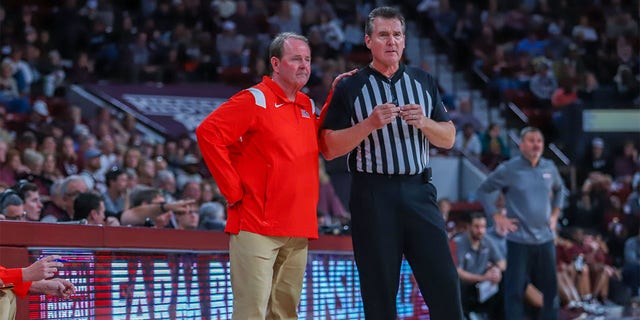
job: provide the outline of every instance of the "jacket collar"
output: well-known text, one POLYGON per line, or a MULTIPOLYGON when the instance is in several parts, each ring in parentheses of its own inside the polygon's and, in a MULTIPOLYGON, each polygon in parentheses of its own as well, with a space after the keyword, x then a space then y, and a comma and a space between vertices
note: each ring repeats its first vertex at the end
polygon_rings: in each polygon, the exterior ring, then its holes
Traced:
POLYGON ((280 86, 271 78, 267 76, 263 76, 263 82, 274 94, 279 100, 284 102, 287 103, 292 103, 297 104, 298 99, 302 93, 301 92, 297 92, 295 101, 290 101, 280 86))

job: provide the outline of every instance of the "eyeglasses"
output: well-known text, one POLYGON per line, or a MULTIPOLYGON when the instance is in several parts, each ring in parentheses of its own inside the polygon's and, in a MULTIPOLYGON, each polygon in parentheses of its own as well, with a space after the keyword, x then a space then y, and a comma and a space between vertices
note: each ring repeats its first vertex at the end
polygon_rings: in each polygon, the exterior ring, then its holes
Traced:
POLYGON ((10 220, 14 221, 21 220, 25 219, 27 215, 27 212, 25 211, 23 211, 22 214, 21 214, 14 216, 5 216, 6 218, 6 220, 10 220))

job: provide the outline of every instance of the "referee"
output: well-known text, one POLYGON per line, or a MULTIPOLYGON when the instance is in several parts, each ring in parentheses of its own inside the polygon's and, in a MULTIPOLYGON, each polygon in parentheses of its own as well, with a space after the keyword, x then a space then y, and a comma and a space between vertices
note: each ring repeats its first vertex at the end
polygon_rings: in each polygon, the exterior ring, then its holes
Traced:
POLYGON ((436 204, 437 196, 436 189, 431 183, 431 171, 428 166, 429 142, 439 147, 451 148, 455 139, 455 129, 440 98, 434 78, 421 70, 408 67, 400 63, 405 43, 405 20, 398 10, 388 7, 379 7, 370 12, 365 29, 365 42, 374 57, 369 65, 338 84, 327 110, 321 133, 321 150, 327 159, 331 159, 349 153, 349 166, 353 176, 350 201, 352 220, 352 236, 355 259, 359 272, 366 319, 396 319, 396 299, 403 253, 410 264, 422 294, 428 306, 431 320, 451 320, 462 319, 458 276, 449 248, 444 222, 436 204))

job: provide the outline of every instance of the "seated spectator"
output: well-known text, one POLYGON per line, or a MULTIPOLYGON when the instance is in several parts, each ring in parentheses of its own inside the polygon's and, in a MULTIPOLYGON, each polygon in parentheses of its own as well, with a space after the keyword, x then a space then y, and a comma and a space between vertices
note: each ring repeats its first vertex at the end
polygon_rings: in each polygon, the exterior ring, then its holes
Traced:
POLYGON ((147 186, 152 187, 155 179, 157 175, 155 167, 155 161, 149 158, 142 157, 139 162, 137 169, 138 177, 138 184, 147 186))
POLYGON ((43 199, 43 207, 40 218, 41 220, 44 216, 51 215, 58 217, 63 216, 63 208, 62 210, 63 202, 63 198, 61 192, 61 186, 64 179, 59 179, 54 182, 50 188, 49 195, 47 199, 43 199))
POLYGON ((137 169, 140 163, 140 159, 142 158, 142 154, 140 150, 138 148, 134 147, 129 147, 125 152, 122 162, 123 162, 121 167, 126 170, 126 169, 130 169, 134 170, 135 173, 136 171, 136 177, 138 176, 137 173, 137 169))
POLYGON ((15 295, 23 299, 28 294, 43 294, 68 299, 75 293, 75 288, 73 284, 66 280, 58 278, 53 278, 59 269, 63 267, 63 263, 56 261, 62 257, 56 255, 51 255, 43 258, 24 268, 5 268, 0 265, 0 286, 3 288, 0 292, 0 319, 14 319, 16 312, 16 304, 15 295), (13 285, 4 289, 9 284, 13 285))
POLYGON ((27 115, 31 109, 28 99, 20 95, 16 81, 12 76, 12 69, 11 64, 7 62, 3 62, 0 66, 0 104, 4 104, 8 112, 27 115))
POLYGON ((86 192, 89 190, 83 178, 78 175, 72 175, 65 178, 62 182, 60 188, 60 208, 63 212, 48 212, 44 211, 43 214, 47 214, 40 220, 43 222, 61 222, 72 221, 74 217, 74 199, 81 193, 86 192))
POLYGON ((86 84, 95 82, 94 68, 93 64, 90 60, 87 52, 79 52, 76 58, 67 78, 68 82, 74 84, 86 84))
POLYGON ((194 181, 190 181, 185 183, 181 191, 180 195, 180 199, 190 199, 195 200, 199 202, 201 198, 201 191, 200 182, 194 181))
POLYGON ((25 180, 22 180, 15 186, 13 188, 23 201, 24 203, 25 221, 39 221, 41 214, 43 206, 40 198, 39 189, 37 185, 29 182, 25 180))
POLYGON ((597 31, 594 27, 589 19, 590 18, 586 14, 580 16, 578 24, 573 27, 571 33, 573 38, 576 42, 581 44, 581 46, 585 48, 588 53, 596 53, 593 51, 597 49, 599 36, 597 31))
POLYGON ((468 231, 455 237, 454 240, 456 245, 457 269, 461 285, 461 294, 464 313, 468 317, 470 312, 476 312, 487 313, 491 319, 499 320, 504 319, 503 294, 502 288, 496 293, 486 300, 480 300, 479 293, 480 288, 477 286, 481 283, 486 282, 500 287, 502 277, 502 273, 506 268, 506 262, 505 257, 500 254, 491 240, 485 238, 486 228, 486 217, 481 213, 475 212, 470 215, 470 227, 468 231))
POLYGON ((589 267, 591 271, 591 277, 593 294, 593 298, 608 304, 610 302, 609 298, 610 294, 610 282, 619 279, 619 272, 612 266, 609 263, 609 254, 607 246, 600 235, 591 233, 586 233, 583 238, 581 245, 583 249, 585 258, 585 262, 589 267))
POLYGON ((26 221, 26 213, 24 210, 24 202, 16 192, 12 189, 7 189, 0 194, 0 214, 3 215, 6 220, 22 221, 26 221))
POLYGON ((457 223, 451 219, 450 213, 451 211, 451 201, 447 198, 443 198, 437 201, 439 211, 441 212, 445 225, 447 233, 448 239, 451 239, 455 236, 463 232, 463 230, 457 230, 457 223))
POLYGON ((481 144, 478 136, 474 130, 472 123, 467 123, 463 126, 462 130, 457 133, 454 145, 454 149, 460 152, 465 155, 474 159, 479 159, 481 151, 481 144))
POLYGON ((605 150, 605 143, 603 139, 599 137, 595 137, 591 142, 591 146, 583 157, 580 158, 577 170, 577 181, 582 184, 588 177, 591 172, 599 172, 603 174, 610 175, 613 173, 613 166, 608 154, 605 150))
POLYGON ((527 35, 527 36, 523 38, 516 44, 515 49, 516 52, 524 52, 528 53, 532 57, 536 57, 543 56, 544 52, 544 49, 547 45, 547 41, 545 40, 538 39, 538 35, 537 31, 531 30, 527 35))
POLYGON ((640 236, 635 236, 630 238, 625 242, 624 255, 624 262, 622 274, 625 285, 631 289, 631 295, 637 298, 640 294, 640 236))
POLYGON ((500 135, 500 126, 495 123, 491 123, 486 131, 478 137, 481 144, 481 162, 490 170, 494 169, 503 161, 509 159, 510 153, 506 143, 500 135))
POLYGON ((62 180, 64 177, 60 171, 57 164, 57 160, 54 153, 43 153, 44 159, 42 172, 42 176, 46 181, 50 181, 49 189, 41 193, 44 195, 49 195, 49 191, 51 186, 55 181, 62 180))
POLYGON ((59 146, 58 159, 58 163, 60 172, 65 176, 75 175, 79 173, 79 167, 78 156, 75 150, 75 142, 71 136, 65 136, 62 140, 62 142, 59 146))
POLYGON ((180 165, 180 168, 176 169, 176 177, 177 189, 182 190, 187 182, 192 181, 200 183, 202 181, 202 177, 199 172, 201 160, 192 154, 188 154, 184 156, 184 157, 180 165))
POLYGON ((108 215, 116 214, 121 212, 128 208, 127 199, 128 190, 127 186, 128 178, 125 172, 118 167, 114 167, 105 174, 107 190, 102 193, 105 204, 105 209, 108 215))
POLYGON ((23 151, 22 156, 22 161, 25 167, 28 168, 28 173, 25 173, 19 176, 20 179, 27 180, 37 186, 40 193, 47 194, 50 187, 53 182, 43 177, 44 160, 44 156, 39 152, 34 149, 29 148, 23 151))
POLYGON ((637 227, 640 227, 640 183, 633 186, 633 192, 629 195, 625 204, 623 207, 624 219, 624 224, 629 227, 627 229, 631 231, 631 235, 635 235, 638 229, 637 227))
POLYGON ((224 68, 231 67, 241 67, 242 73, 249 73, 249 51, 246 47, 247 44, 245 36, 236 32, 236 24, 232 21, 225 21, 222 25, 223 32, 218 34, 216 41, 217 49, 220 59, 221 72, 224 68))
POLYGON ((612 181, 611 176, 596 172, 591 172, 582 185, 581 190, 581 198, 578 204, 578 213, 574 218, 573 225, 586 228, 595 229, 602 227, 606 210, 610 207, 610 197, 612 181))
POLYGON ((105 214, 105 207, 104 200, 101 195, 92 191, 84 192, 78 195, 74 201, 74 220, 77 221, 86 220, 89 225, 104 225, 119 226, 119 221, 113 217, 107 218, 105 214))
POLYGON ((0 181, 8 185, 14 185, 18 181, 19 177, 23 175, 28 173, 28 168, 22 164, 20 151, 16 149, 9 149, 6 154, 6 161, 2 165, 0 169, 0 181))
POLYGON ((138 177, 136 171, 133 169, 125 169, 125 172, 127 176, 127 189, 132 190, 137 187, 139 186, 138 183, 138 177))
POLYGON ((484 130, 483 126, 478 118, 474 115, 473 110, 473 106, 472 101, 468 98, 463 98, 458 102, 459 106, 456 112, 451 115, 451 119, 456 126, 458 131, 462 131, 464 127, 467 123, 471 124, 475 132, 481 132, 484 130))
POLYGON ((549 109, 551 106, 551 99, 554 92, 558 87, 557 82, 550 67, 550 62, 544 58, 543 58, 535 64, 536 73, 531 78, 529 88, 536 99, 536 103, 535 107, 539 109, 549 109))
MULTIPOLYGON (((584 263, 584 255, 580 256, 578 244, 574 241, 570 239, 558 238, 556 242, 557 267, 559 279, 561 298, 568 299, 562 302, 571 306, 578 305, 583 301, 592 297, 592 292, 590 278, 590 267, 584 263), (578 294, 577 300, 572 291, 571 287, 575 287, 578 294)), ((569 233, 566 237, 570 237, 569 233)))
POLYGON ((66 78, 66 73, 62 64, 62 58, 58 50, 53 49, 48 54, 48 64, 47 69, 44 73, 43 78, 43 88, 45 96, 52 97, 57 89, 61 87, 64 83, 66 78))
POLYGON ((619 181, 625 183, 631 183, 634 173, 640 169, 640 165, 638 155, 638 151, 633 141, 629 140, 624 142, 621 153, 617 154, 614 158, 613 163, 613 170, 614 178, 619 181))
POLYGON ((199 217, 200 219, 198 205, 199 204, 195 203, 194 204, 188 205, 183 208, 179 210, 174 211, 174 215, 177 223, 176 225, 176 229, 183 230, 194 230, 198 228, 199 224, 199 217))
POLYGON ((175 176, 173 172, 169 170, 159 170, 155 177, 154 187, 155 187, 161 190, 162 194, 166 201, 170 202, 175 201, 176 197, 176 192, 177 192, 175 176))
POLYGON ((126 51, 130 61, 127 62, 130 68, 129 80, 135 83, 147 81, 157 81, 159 78, 159 67, 151 63, 152 53, 149 47, 148 35, 144 32, 141 32, 137 34, 134 42, 128 44, 126 51))
POLYGON ((226 199, 222 195, 216 182, 212 179, 205 179, 201 184, 201 198, 200 202, 203 203, 212 202, 216 202, 226 206, 226 199))
POLYGON ((199 225, 198 229, 204 230, 217 231, 224 231, 226 224, 225 211, 223 205, 217 202, 208 202, 201 205, 199 211, 200 218, 199 219, 199 225))
POLYGON ((338 59, 342 58, 341 51, 342 53, 342 47, 345 40, 344 33, 340 24, 340 21, 333 16, 328 12, 322 10, 319 14, 320 23, 316 26, 320 31, 323 36, 323 41, 327 44, 328 48, 327 52, 325 52, 324 58, 329 59, 338 59))

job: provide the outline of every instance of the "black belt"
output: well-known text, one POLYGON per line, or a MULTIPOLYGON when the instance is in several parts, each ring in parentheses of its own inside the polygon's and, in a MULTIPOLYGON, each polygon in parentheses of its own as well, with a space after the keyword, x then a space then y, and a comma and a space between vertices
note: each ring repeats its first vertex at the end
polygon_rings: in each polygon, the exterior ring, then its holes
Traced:
POLYGON ((411 179, 421 178, 422 181, 426 183, 431 182, 432 178, 432 169, 429 167, 422 172, 418 174, 412 174, 414 175, 406 174, 383 174, 373 173, 359 172, 355 172, 355 174, 365 176, 369 176, 386 177, 390 179, 396 179, 400 180, 411 179))

